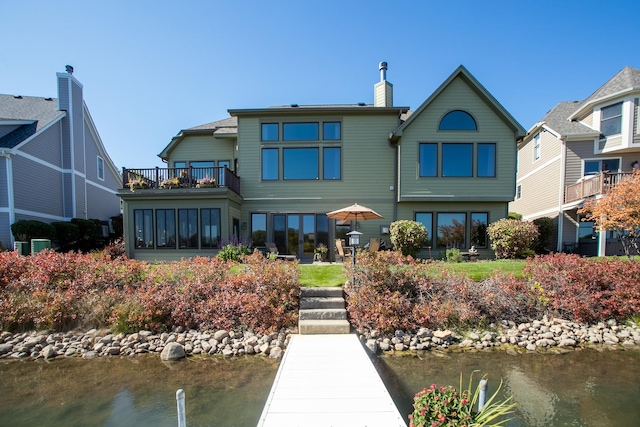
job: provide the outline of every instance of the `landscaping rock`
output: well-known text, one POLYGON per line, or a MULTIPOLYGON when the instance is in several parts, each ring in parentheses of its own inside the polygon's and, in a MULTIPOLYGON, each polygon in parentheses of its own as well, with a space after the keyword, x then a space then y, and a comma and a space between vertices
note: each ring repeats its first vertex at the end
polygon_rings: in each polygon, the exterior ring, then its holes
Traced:
POLYGON ((186 355, 184 348, 181 344, 174 342, 169 342, 162 351, 161 356, 161 360, 166 361, 172 361, 181 359, 187 356, 186 355))

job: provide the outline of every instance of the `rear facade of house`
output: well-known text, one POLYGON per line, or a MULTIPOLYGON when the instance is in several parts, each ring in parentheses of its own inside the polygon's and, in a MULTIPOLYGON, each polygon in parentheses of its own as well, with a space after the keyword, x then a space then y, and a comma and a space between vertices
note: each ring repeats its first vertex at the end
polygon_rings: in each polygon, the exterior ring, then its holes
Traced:
POLYGON ((417 220, 427 227, 430 236, 420 256, 437 258, 448 248, 455 247, 464 251, 474 245, 486 259, 493 257, 486 233, 487 225, 507 216, 509 202, 514 198, 516 141, 524 135, 524 130, 512 117, 464 67, 459 67, 413 112, 407 107, 393 105, 393 86, 386 80, 386 63, 380 63, 380 82, 374 85, 374 104, 290 106, 229 110, 229 118, 183 130, 159 153, 167 168, 124 168, 122 188, 119 192, 124 208, 125 243, 128 256, 148 260, 168 260, 199 255, 212 257, 221 245, 236 240, 257 248, 273 241, 280 252, 308 260, 320 243, 328 245, 332 260, 334 256, 334 239, 344 238, 349 231, 362 232, 361 245, 373 238, 380 238, 390 245, 388 230, 393 221, 402 219, 417 220), (343 222, 330 219, 325 214, 355 203, 366 206, 381 214, 383 219, 343 222))

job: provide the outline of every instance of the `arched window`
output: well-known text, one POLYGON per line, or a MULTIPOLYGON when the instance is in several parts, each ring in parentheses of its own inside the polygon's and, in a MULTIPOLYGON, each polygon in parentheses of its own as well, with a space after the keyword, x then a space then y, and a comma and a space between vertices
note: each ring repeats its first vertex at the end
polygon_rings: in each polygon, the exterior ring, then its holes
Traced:
POLYGON ((439 130, 477 130, 477 126, 475 121, 472 116, 468 113, 464 111, 460 110, 455 110, 446 114, 441 120, 439 126, 439 130))

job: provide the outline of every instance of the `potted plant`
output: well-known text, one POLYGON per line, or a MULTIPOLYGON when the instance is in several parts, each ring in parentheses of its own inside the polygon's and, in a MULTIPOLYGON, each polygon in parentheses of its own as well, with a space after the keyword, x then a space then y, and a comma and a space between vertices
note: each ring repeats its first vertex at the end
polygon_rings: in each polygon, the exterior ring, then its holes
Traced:
POLYGON ((180 187, 180 183, 178 177, 175 177, 171 178, 165 179, 161 181, 160 186, 161 188, 166 189, 178 188, 180 187))
POLYGON ((314 251, 316 255, 316 259, 320 260, 321 261, 326 261, 327 258, 328 248, 325 244, 321 243, 319 243, 315 249, 314 251))
POLYGON ((130 179, 127 184, 127 185, 133 193, 135 189, 148 188, 148 184, 146 180, 144 178, 140 177, 138 178, 130 179))
POLYGON ((198 179, 196 187, 199 188, 208 188, 217 187, 217 185, 216 180, 208 177, 203 177, 205 178, 198 179))

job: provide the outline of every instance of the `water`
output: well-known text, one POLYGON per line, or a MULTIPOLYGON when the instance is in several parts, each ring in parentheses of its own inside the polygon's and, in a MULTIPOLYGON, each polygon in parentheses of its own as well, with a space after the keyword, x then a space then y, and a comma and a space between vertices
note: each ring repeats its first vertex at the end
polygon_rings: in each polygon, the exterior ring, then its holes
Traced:
POLYGON ((503 396, 512 394, 518 405, 516 418, 506 425, 523 427, 554 426, 624 427, 640 425, 640 349, 610 350, 601 352, 591 349, 561 354, 525 354, 511 355, 503 351, 460 354, 445 354, 433 352, 418 357, 380 357, 375 360, 375 364, 399 409, 405 418, 412 412, 413 395, 433 383, 459 388, 460 374, 464 374, 463 385, 467 386, 470 374, 475 370, 480 370, 474 375, 476 385, 482 374, 487 374, 489 382, 488 397, 495 392, 502 378, 504 382, 502 388, 503 396))
MULTIPOLYGON (((175 427, 177 423, 175 392, 181 388, 186 392, 187 426, 252 427, 256 425, 277 371, 279 362, 260 357, 190 359, 172 363, 160 362, 158 355, 129 358, 106 357, 89 360, 75 358, 51 361, 0 361, 0 426, 22 427, 39 425, 52 427, 97 426, 175 427)), ((560 355, 544 354, 510 355, 503 351, 461 354, 430 352, 423 354, 421 358, 384 356, 372 359, 405 419, 412 410, 413 394, 432 383, 458 387, 461 372, 466 386, 469 375, 476 369, 489 378, 489 395, 494 392, 502 378, 504 382, 503 391, 514 396, 519 405, 516 419, 507 425, 514 427, 561 426, 620 427, 640 425, 640 349, 609 351, 583 350, 560 355)))
POLYGON ((251 357, 227 359, 215 358, 190 359, 172 363, 164 362, 157 355, 129 358, 104 357, 90 360, 75 358, 49 362, 39 361, 0 361, 0 426, 22 427, 39 425, 52 427, 95 426, 175 427, 177 423, 176 390, 182 388, 186 395, 187 426, 191 427, 210 426, 243 427, 256 425, 276 374, 279 362, 261 357, 251 357))

